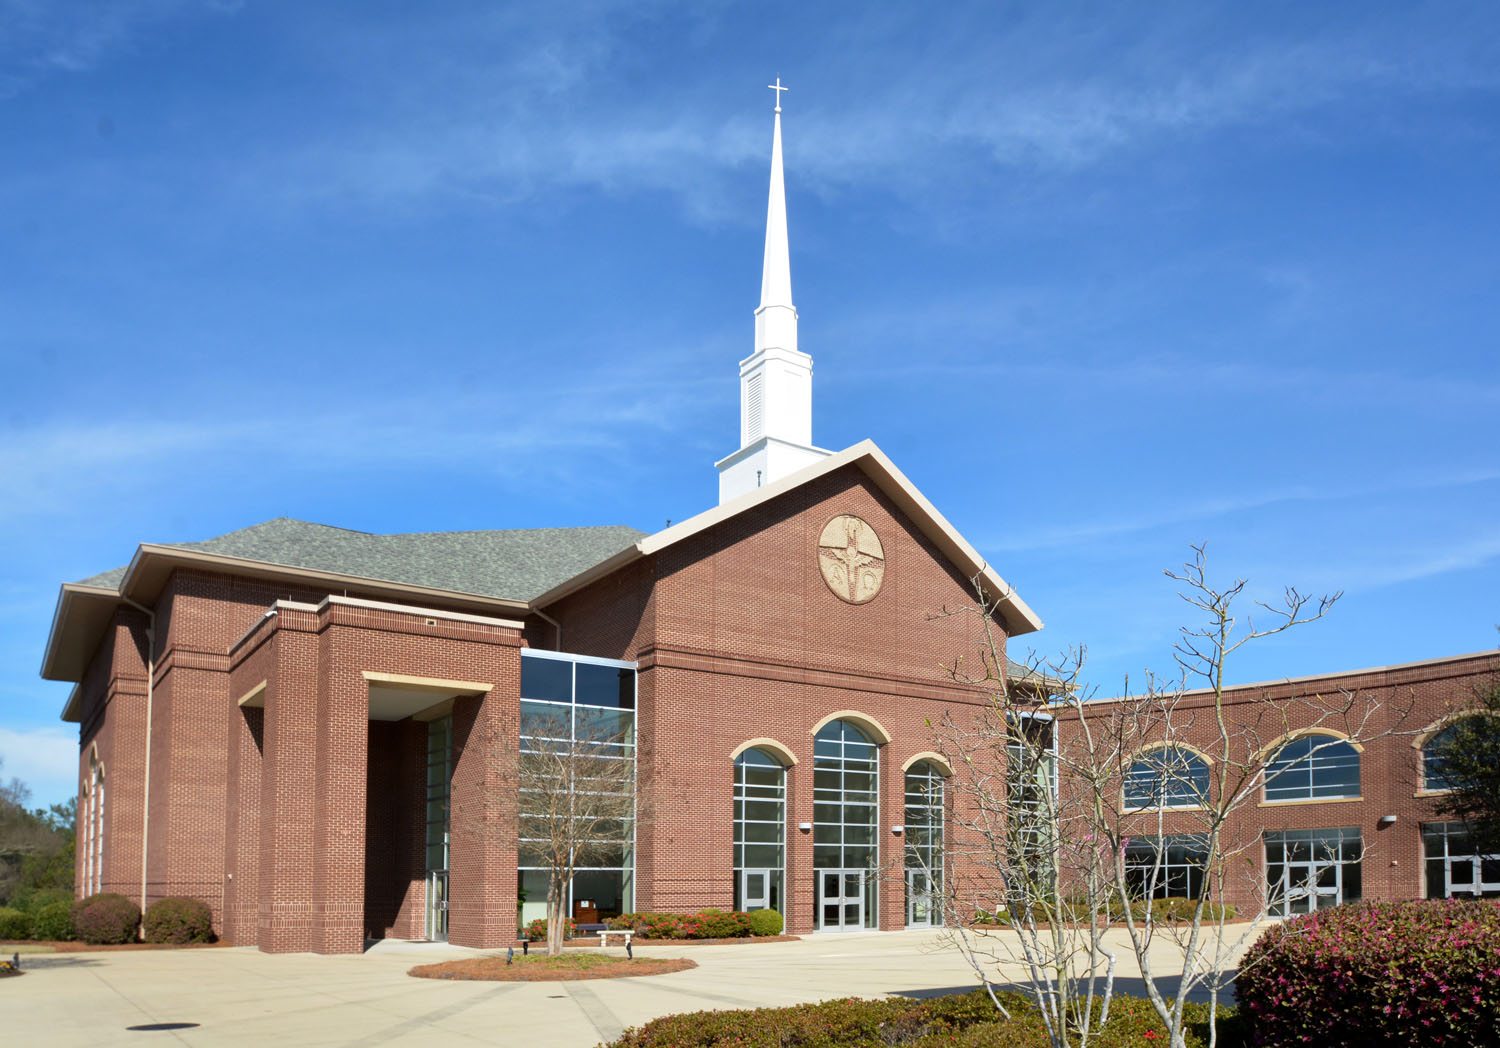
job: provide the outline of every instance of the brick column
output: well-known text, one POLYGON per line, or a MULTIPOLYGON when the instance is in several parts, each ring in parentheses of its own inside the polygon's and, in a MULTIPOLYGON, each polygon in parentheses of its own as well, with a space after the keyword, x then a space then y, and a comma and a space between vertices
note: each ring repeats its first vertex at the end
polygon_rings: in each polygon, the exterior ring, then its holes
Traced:
POLYGON ((338 627, 327 627, 319 637, 319 656, 316 782, 314 798, 314 826, 316 845, 313 866, 314 912, 317 924, 313 950, 322 953, 361 953, 365 935, 365 847, 369 726, 369 685, 339 645, 344 631, 338 627))
POLYGON ((274 639, 265 702, 262 774, 257 939, 262 951, 273 953, 307 951, 315 949, 314 881, 313 858, 320 845, 315 831, 313 799, 317 794, 318 714, 318 657, 315 614, 283 609, 274 639))
POLYGON ((226 807, 226 840, 223 933, 225 940, 237 946, 255 943, 258 906, 258 872, 260 853, 261 776, 264 709, 228 707, 229 737, 226 807))
POLYGON ((449 940, 456 945, 491 949, 516 941, 517 853, 514 814, 507 814, 507 798, 514 793, 514 775, 505 768, 504 755, 512 753, 519 736, 519 649, 503 648, 499 652, 495 686, 487 695, 456 698, 453 711, 454 753, 455 761, 451 797, 449 940))

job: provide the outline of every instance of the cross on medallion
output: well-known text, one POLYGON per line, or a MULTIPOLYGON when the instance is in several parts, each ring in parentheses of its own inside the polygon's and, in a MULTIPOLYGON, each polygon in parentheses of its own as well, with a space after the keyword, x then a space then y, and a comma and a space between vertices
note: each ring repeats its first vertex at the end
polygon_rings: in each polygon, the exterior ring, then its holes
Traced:
POLYGON ((774 112, 778 114, 782 112, 781 103, 781 93, 789 90, 789 88, 782 85, 778 75, 775 85, 767 85, 767 88, 777 92, 774 112))

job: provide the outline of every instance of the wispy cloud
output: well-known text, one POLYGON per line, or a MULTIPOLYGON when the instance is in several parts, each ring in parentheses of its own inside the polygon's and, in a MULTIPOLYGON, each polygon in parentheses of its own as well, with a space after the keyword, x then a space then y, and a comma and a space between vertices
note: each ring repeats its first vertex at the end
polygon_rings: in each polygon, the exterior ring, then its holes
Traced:
POLYGON ((132 47, 141 36, 159 24, 181 15, 234 11, 241 5, 235 0, 69 0, 65 4, 45 0, 0 0, 0 100, 13 97, 53 74, 79 74, 93 69, 109 55, 132 47))
POLYGON ((1439 476, 1408 477, 1391 483, 1357 485, 1337 484, 1315 487, 1300 485, 1279 490, 1178 504, 1163 509, 1126 516, 1112 516, 1094 521, 1041 529, 1012 535, 988 537, 979 543, 983 549, 1001 552, 1085 547, 1100 540, 1158 529, 1163 527, 1286 504, 1334 502, 1469 486, 1500 481, 1500 470, 1474 470, 1439 476))
MULTIPOLYGON (((963 18, 930 19, 922 15, 922 30, 944 57, 893 71, 887 61, 891 48, 912 30, 903 18, 874 19, 888 40, 830 42, 818 65, 824 93, 788 103, 789 141, 799 180, 815 185, 876 182, 886 189, 929 187, 936 181, 1016 167, 1068 172, 1167 136, 1194 136, 1234 126, 1278 124, 1293 115, 1368 96, 1492 86, 1500 79, 1481 48, 1469 55, 1449 39, 1410 46, 1400 25, 1371 20, 1307 39, 1213 37, 1176 32, 1169 17, 1142 28, 1134 18, 1105 30, 1060 19, 1017 20, 1003 33, 968 34, 963 18)), ((508 202, 566 188, 669 191, 703 214, 717 214, 725 174, 764 160, 766 126, 741 104, 714 109, 726 85, 681 83, 669 75, 642 77, 629 56, 647 46, 641 35, 658 27, 635 10, 603 5, 595 17, 487 19, 448 28, 496 45, 478 57, 465 50, 419 78, 383 77, 403 87, 397 105, 373 82, 375 111, 289 153, 263 159, 295 193, 388 202, 454 195, 508 202)), ((364 35, 365 60, 380 68, 411 60, 392 50, 393 41, 373 30, 364 35)))

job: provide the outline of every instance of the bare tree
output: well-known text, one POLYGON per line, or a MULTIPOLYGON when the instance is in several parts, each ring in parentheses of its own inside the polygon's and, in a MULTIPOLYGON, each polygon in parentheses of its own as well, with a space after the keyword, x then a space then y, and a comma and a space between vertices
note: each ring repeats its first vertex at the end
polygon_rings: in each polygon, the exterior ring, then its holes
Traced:
MULTIPOLYGON (((1006 681, 1003 639, 993 627, 993 602, 982 598, 971 610, 986 626, 978 672, 956 664, 955 679, 987 688, 991 701, 969 721, 949 717, 936 727, 937 744, 955 768, 955 869, 978 870, 963 881, 952 877, 947 897, 954 940, 988 987, 1003 964, 1020 965, 1055 1046, 1087 1046, 1107 1019, 1120 950, 1132 959, 1173 1046, 1184 1045, 1184 1003, 1195 990, 1217 1006, 1238 958, 1273 909, 1316 904, 1299 886, 1268 885, 1260 870, 1258 821, 1251 811, 1269 790, 1382 735, 1404 733, 1410 704, 1398 709, 1344 690, 1252 703, 1226 688, 1227 665, 1243 646, 1320 619, 1334 606, 1338 594, 1314 599, 1288 588, 1277 605, 1257 604, 1262 622, 1236 617, 1245 580, 1217 589, 1208 578, 1203 547, 1194 547, 1194 557, 1180 570, 1166 572, 1201 619, 1180 630, 1170 679, 1147 675, 1145 689, 1102 701, 1080 683, 1083 649, 1053 663, 1028 666, 1019 680, 1006 681), (1172 1000, 1157 988, 1158 957, 1166 945, 1181 979, 1172 1000), (966 922, 983 910, 1009 934, 994 935, 966 922), (1230 925, 1226 899, 1256 901, 1230 925), (1165 911, 1151 902, 1168 896, 1175 904, 1165 911), (1106 935, 1110 924, 1123 924, 1123 934, 1106 935)), ((1350 841, 1338 861, 1358 861, 1358 844, 1350 841)))
POLYGON ((549 731, 545 725, 508 747, 510 773, 501 806, 513 812, 519 844, 531 861, 547 869, 547 954, 560 954, 571 914, 567 912, 569 889, 577 868, 627 863, 637 827, 644 820, 632 732, 584 732, 581 737, 567 725, 567 714, 559 711, 557 724, 549 731))

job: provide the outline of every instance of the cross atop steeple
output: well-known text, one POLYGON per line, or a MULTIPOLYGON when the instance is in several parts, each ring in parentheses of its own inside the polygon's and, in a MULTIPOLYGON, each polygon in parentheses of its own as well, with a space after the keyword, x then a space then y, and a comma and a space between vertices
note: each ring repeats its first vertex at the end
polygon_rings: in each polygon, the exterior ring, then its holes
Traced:
POLYGON ((782 86, 781 82, 778 75, 775 85, 767 85, 768 88, 776 92, 776 102, 774 111, 777 115, 782 112, 781 101, 781 92, 790 91, 788 87, 782 86))

